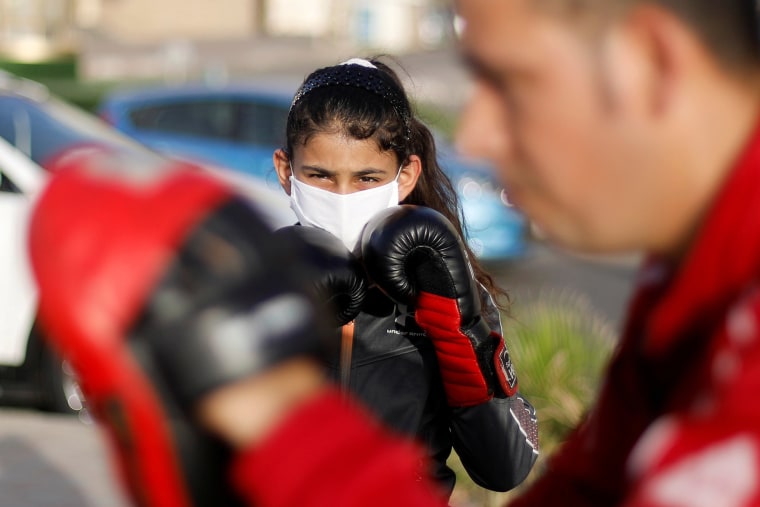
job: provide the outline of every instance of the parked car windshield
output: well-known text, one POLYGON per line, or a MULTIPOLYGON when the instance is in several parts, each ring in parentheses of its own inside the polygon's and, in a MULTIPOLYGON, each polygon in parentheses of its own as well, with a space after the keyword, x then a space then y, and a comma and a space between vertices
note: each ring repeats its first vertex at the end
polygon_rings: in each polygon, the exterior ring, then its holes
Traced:
POLYGON ((288 110, 278 105, 261 102, 231 99, 185 99, 179 98, 168 103, 155 105, 150 103, 135 108, 130 114, 130 119, 135 128, 162 132, 189 135, 212 139, 231 140, 256 145, 280 147, 283 143, 288 110))
POLYGON ((64 150, 73 146, 93 143, 136 150, 145 151, 140 145, 108 128, 98 119, 78 109, 52 97, 40 102, 18 95, 0 95, 0 108, 4 113, 0 118, 0 136, 32 159, 37 164, 43 166, 64 150))

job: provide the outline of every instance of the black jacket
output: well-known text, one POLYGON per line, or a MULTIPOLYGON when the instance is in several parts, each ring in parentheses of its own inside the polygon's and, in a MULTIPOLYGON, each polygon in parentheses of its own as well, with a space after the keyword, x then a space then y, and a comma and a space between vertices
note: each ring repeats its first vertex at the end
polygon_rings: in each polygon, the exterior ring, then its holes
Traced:
MULTIPOLYGON (((341 374, 340 351, 328 363, 333 377, 362 401, 380 420, 403 434, 415 437, 427 447, 433 468, 432 473, 450 495, 455 483, 454 472, 445 464, 453 446, 470 476, 478 485, 491 490, 506 491, 516 486, 526 477, 537 457, 537 428, 534 408, 518 394, 510 398, 495 398, 483 404, 465 408, 451 408, 447 405, 433 345, 404 307, 398 307, 377 289, 370 289, 362 310, 353 323, 352 347, 343 347, 344 355, 350 350, 350 372, 346 367, 341 374)), ((501 331, 497 312, 492 308, 495 319, 488 319, 492 329, 501 331)))

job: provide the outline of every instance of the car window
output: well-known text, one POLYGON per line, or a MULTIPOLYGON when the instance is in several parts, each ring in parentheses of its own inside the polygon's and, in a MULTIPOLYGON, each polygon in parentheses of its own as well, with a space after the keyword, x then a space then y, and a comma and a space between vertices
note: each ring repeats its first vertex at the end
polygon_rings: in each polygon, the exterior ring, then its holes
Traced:
POLYGON ((228 101, 205 100, 203 101, 180 101, 162 105, 140 107, 130 113, 130 118, 134 126, 138 128, 173 133, 220 139, 232 139, 234 135, 236 108, 234 104, 228 101))
POLYGON ((37 164, 43 166, 57 155, 72 146, 93 143, 118 147, 128 147, 132 149, 140 149, 135 143, 118 134, 99 120, 76 108, 53 98, 40 102, 13 95, 0 95, 0 111, 4 111, 0 118, 0 136, 32 159, 37 164))
POLYGON ((0 168, 0 193, 6 193, 4 194, 11 193, 16 194, 21 193, 19 189, 7 175, 0 168))
POLYGON ((280 105, 255 102, 248 100, 205 100, 174 100, 171 104, 149 105, 136 108, 130 114, 130 119, 135 128, 153 131, 196 136, 214 139, 222 139, 246 144, 270 147, 278 147, 283 145, 288 109, 280 105))
POLYGON ((284 146, 288 109, 281 106, 270 104, 247 102, 238 103, 239 111, 239 123, 236 137, 243 143, 276 147, 284 146))
POLYGON ((0 136, 21 151, 29 155, 31 149, 29 139, 31 129, 27 103, 25 99, 0 96, 0 109, 3 113, 0 117, 0 136))

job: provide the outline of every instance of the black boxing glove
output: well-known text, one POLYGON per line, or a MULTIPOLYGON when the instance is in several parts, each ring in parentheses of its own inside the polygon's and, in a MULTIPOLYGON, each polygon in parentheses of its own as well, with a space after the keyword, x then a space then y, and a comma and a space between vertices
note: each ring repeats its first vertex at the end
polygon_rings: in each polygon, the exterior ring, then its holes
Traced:
POLYGON ((435 349, 449 406, 470 406, 482 403, 494 397, 513 396, 517 391, 517 380, 502 336, 492 331, 481 315, 481 305, 476 282, 459 234, 444 216, 430 208, 406 205, 384 210, 370 220, 363 232, 361 241, 364 265, 371 279, 394 300, 415 308, 415 320, 432 341, 435 349))
POLYGON ((130 333, 130 340, 143 343, 155 358, 162 374, 184 407, 191 410, 197 400, 218 387, 261 372, 285 360, 300 356, 320 356, 327 346, 324 314, 318 310, 317 301, 312 291, 311 272, 295 254, 305 247, 294 236, 276 235, 260 222, 250 206, 239 199, 231 199, 212 211, 197 224, 176 252, 173 261, 166 269, 160 282, 153 290, 136 325, 130 333))
POLYGON ((296 239, 290 239, 291 243, 304 245, 295 254, 315 272, 309 277, 315 291, 316 299, 328 315, 332 315, 335 326, 340 327, 352 321, 359 313, 366 295, 367 285, 363 267, 358 259, 348 250, 340 239, 329 232, 315 227, 295 225, 275 230, 275 236, 283 236, 296 239))
POLYGON ((89 155, 85 158, 70 158, 58 168, 35 207, 30 228, 30 253, 39 288, 39 316, 49 342, 72 364, 82 385, 88 408, 105 428, 121 474, 137 505, 144 507, 242 505, 229 486, 227 465, 231 454, 227 446, 198 427, 191 414, 196 399, 235 380, 262 372, 288 358, 320 355, 325 341, 334 334, 314 311, 311 288, 306 286, 300 262, 290 255, 294 248, 283 237, 274 242, 271 231, 259 221, 256 213, 219 182, 189 167, 165 164, 150 165, 141 159, 89 155))

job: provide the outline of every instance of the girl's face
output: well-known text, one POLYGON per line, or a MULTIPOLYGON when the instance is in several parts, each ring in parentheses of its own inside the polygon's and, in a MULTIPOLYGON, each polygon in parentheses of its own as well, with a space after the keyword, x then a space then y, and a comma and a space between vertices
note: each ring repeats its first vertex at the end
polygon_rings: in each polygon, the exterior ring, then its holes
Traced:
POLYGON ((421 159, 413 154, 399 172, 399 162, 393 151, 380 151, 375 141, 371 139, 357 140, 339 133, 318 133, 310 138, 306 145, 295 146, 292 159, 282 150, 277 150, 274 154, 273 158, 279 181, 286 193, 290 194, 290 176, 304 183, 338 194, 348 194, 391 183, 398 175, 399 199, 404 200, 414 188, 421 170, 421 159))

